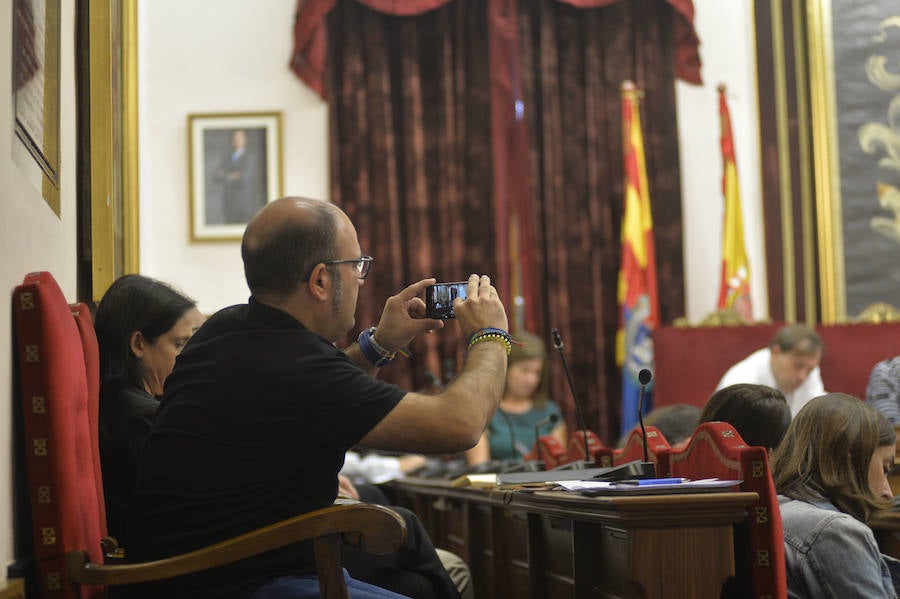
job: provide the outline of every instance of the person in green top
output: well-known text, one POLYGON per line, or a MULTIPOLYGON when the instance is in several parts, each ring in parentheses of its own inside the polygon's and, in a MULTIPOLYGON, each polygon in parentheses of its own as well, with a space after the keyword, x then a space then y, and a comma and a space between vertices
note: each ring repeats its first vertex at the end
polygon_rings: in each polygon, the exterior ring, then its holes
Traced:
POLYGON ((477 445, 466 452, 466 460, 471 466, 491 460, 522 460, 524 455, 530 451, 535 441, 535 424, 546 422, 538 431, 540 435, 553 434, 565 448, 567 441, 566 423, 560 417, 554 425, 548 421, 551 415, 560 416, 559 406, 547 396, 545 370, 547 357, 545 344, 541 338, 529 332, 522 332, 512 335, 515 341, 508 362, 504 395, 487 428, 477 445))

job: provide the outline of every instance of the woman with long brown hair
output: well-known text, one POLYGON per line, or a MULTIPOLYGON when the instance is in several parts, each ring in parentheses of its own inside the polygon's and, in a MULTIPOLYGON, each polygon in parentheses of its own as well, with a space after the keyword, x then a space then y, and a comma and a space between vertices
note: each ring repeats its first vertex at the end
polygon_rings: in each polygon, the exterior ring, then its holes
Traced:
POLYGON ((783 440, 773 453, 771 469, 778 492, 784 531, 789 596, 794 597, 848 597, 893 598, 896 594, 887 557, 881 555, 872 531, 866 523, 873 512, 889 506, 892 495, 886 476, 894 464, 896 435, 893 428, 884 416, 854 397, 839 393, 831 393, 813 399, 801 409, 792 421, 783 440))

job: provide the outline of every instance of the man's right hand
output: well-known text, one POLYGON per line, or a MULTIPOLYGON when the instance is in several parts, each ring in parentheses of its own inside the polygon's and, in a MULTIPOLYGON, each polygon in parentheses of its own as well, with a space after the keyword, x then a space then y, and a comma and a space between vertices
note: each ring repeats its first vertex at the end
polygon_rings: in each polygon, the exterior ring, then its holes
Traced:
POLYGON ((467 296, 465 300, 458 298, 453 302, 454 311, 465 340, 478 330, 486 328, 497 328, 505 331, 509 330, 507 314, 496 290, 491 283, 490 276, 473 274, 468 278, 467 291, 467 296))

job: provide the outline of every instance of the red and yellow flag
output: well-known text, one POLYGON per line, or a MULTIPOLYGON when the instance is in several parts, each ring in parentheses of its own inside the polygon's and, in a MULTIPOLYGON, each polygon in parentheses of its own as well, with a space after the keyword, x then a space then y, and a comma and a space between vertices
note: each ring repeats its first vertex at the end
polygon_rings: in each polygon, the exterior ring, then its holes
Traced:
MULTIPOLYGON (((620 321, 617 336, 617 362, 623 372, 622 432, 627 431, 636 424, 640 385, 637 374, 644 368, 652 369, 653 359, 652 331, 659 325, 659 313, 654 242, 638 101, 639 92, 631 81, 625 81, 622 85, 623 150, 625 182, 625 202, 621 234, 622 254, 618 282, 618 298, 620 310, 620 321)), ((646 394, 644 407, 646 412, 650 405, 650 393, 646 394)))
POLYGON ((750 271, 745 245, 741 203, 730 116, 726 100, 726 89, 724 85, 718 86, 721 135, 721 146, 723 161, 723 194, 725 203, 723 221, 721 282, 717 309, 733 311, 747 322, 752 321, 752 308, 749 283, 750 271))

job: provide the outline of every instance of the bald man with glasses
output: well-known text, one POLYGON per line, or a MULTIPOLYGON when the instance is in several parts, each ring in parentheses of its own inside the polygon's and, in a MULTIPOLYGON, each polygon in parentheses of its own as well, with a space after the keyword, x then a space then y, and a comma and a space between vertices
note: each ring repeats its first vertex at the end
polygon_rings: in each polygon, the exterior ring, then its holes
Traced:
MULTIPOLYGON (((265 205, 247 226, 241 248, 246 279, 252 294, 248 304, 229 307, 212 316, 180 354, 143 451, 135 492, 128 511, 130 555, 140 560, 157 559, 192 550, 283 519, 333 504, 338 490, 337 476, 347 450, 357 445, 374 449, 427 454, 457 453, 475 445, 501 398, 509 347, 508 320, 502 303, 488 276, 471 275, 467 284, 467 300, 456 300, 454 307, 462 334, 471 341, 460 374, 436 396, 408 392, 373 376, 419 334, 442 328, 443 321, 426 318, 422 293, 435 279, 418 280, 388 299, 378 324, 361 332, 358 341, 342 351, 333 344, 354 327, 357 298, 374 259, 361 252, 355 228, 345 213, 328 202, 288 196, 265 205)), ((147 590, 148 596, 253 598, 300 597, 313 563, 309 546, 294 546, 236 563, 214 576, 190 575, 147 590), (284 584, 292 594, 279 595, 284 584)))

